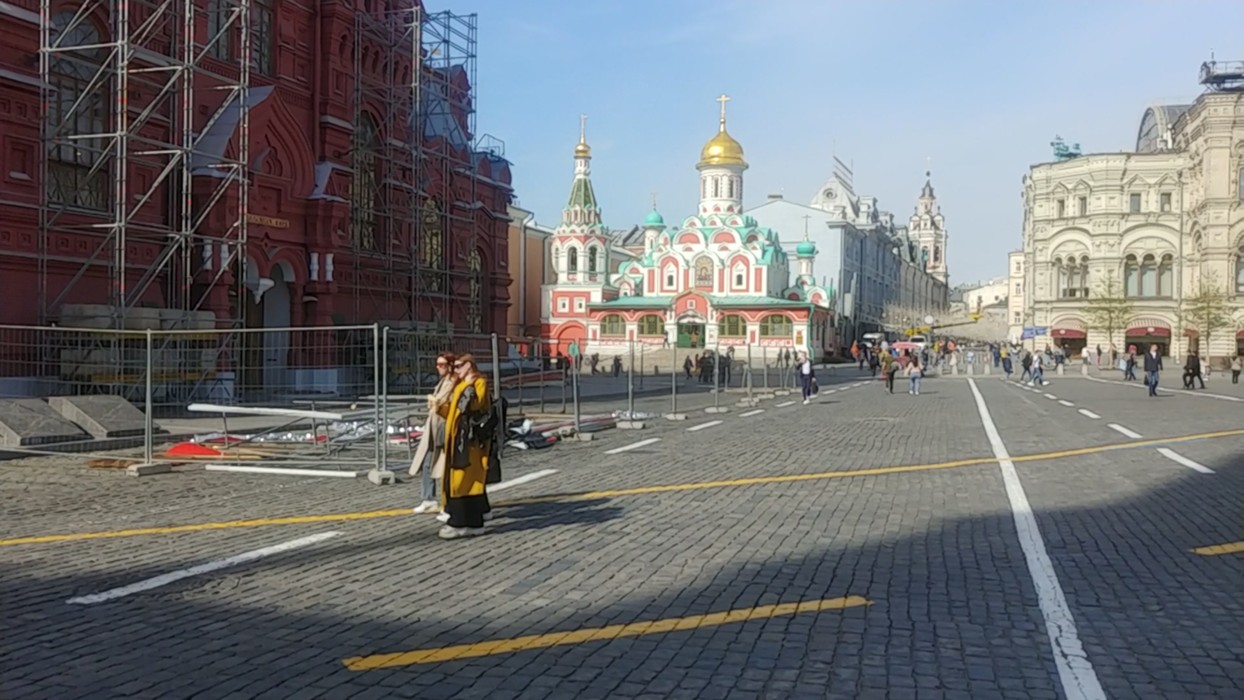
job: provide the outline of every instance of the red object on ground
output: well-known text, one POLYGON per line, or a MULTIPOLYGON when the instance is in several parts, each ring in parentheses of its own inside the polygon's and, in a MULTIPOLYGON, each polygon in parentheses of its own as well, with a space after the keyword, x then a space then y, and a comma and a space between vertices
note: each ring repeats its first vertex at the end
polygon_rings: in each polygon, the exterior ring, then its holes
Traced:
POLYGON ((165 456, 170 457, 214 457, 223 456, 223 453, 216 449, 211 447, 196 443, 188 442, 182 442, 172 446, 165 452, 165 456))

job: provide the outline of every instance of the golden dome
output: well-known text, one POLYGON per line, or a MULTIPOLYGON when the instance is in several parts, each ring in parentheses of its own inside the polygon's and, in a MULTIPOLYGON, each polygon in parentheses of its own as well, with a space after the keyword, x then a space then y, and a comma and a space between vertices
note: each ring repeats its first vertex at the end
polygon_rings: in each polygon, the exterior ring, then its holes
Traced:
POLYGON ((729 165, 746 166, 742 147, 734 138, 729 135, 722 123, 720 131, 704 145, 698 167, 703 167, 715 165, 729 165))
POLYGON ((725 105, 730 98, 724 94, 717 99, 721 106, 721 110, 718 133, 707 142, 702 149, 700 161, 697 165, 697 168, 719 165, 730 165, 747 167, 742 147, 726 130, 726 120, 725 105))
POLYGON ((591 150, 589 145, 582 141, 575 146, 574 152, 575 158, 586 157, 591 157, 591 150))

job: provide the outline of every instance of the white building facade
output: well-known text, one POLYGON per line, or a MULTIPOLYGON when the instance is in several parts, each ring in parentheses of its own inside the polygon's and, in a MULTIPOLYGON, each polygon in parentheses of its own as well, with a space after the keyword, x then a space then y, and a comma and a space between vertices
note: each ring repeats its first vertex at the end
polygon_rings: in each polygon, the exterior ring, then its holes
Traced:
POLYGON ((1202 82, 1211 88, 1190 105, 1152 107, 1143 114, 1134 152, 1091 154, 1033 166, 1023 180, 1023 254, 1011 256, 1011 284, 1023 287, 1022 310, 1012 307, 1011 319, 1037 331, 1035 346, 1062 345, 1072 351, 1082 347, 1124 350, 1127 346, 1157 344, 1166 353, 1181 358, 1190 348, 1220 360, 1244 349, 1244 63, 1220 63, 1202 66, 1202 82), (1227 323, 1221 328, 1199 329, 1188 301, 1209 291, 1224 294, 1227 323), (1094 321, 1093 297, 1124 297, 1131 315, 1112 335, 1094 321))

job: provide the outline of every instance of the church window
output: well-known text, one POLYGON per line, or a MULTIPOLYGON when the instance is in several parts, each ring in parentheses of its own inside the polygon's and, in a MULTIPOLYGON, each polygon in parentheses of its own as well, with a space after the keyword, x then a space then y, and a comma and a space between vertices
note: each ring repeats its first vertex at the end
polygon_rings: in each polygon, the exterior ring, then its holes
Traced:
POLYGON ((941 250, 940 246, 934 246, 933 261, 935 264, 941 262, 941 250))
POLYGON ((483 288, 483 277, 482 258, 478 250, 471 250, 468 260, 469 284, 469 289, 466 322, 470 332, 477 333, 481 332, 482 313, 481 315, 483 288))
POLYGON ((745 286, 745 274, 744 270, 741 266, 735 268, 734 275, 734 286, 741 288, 745 286))
POLYGON ((734 178, 727 178, 727 198, 734 198, 735 194, 734 189, 734 178))
POLYGON ((567 271, 570 273, 578 273, 578 249, 571 247, 567 253, 567 271))
POLYGON ((589 273, 594 273, 598 272, 597 261, 598 250, 596 246, 590 246, 587 251, 587 264, 589 273))
POLYGON ((1137 193, 1133 193, 1129 195, 1129 213, 1137 213, 1141 212, 1141 194, 1137 193))
POLYGON ((665 336, 665 322, 663 318, 657 315, 650 314, 639 318, 638 329, 639 336, 665 336))
POLYGON ((444 251, 444 232, 443 221, 439 206, 435 200, 429 199, 424 204, 420 230, 418 234, 419 264, 422 268, 426 286, 430 291, 441 291, 444 287, 445 256, 444 251))
POLYGON ((713 261, 705 256, 695 261, 695 287, 702 288, 712 289, 713 285, 713 261))
POLYGON ((568 311, 569 307, 568 300, 565 298, 560 298, 558 301, 558 309, 560 312, 564 312, 568 311))
POLYGON ((781 314, 770 314, 762 319, 760 326, 760 337, 790 337, 793 331, 793 325, 789 317, 781 314))
POLYGON ((1066 213, 1065 208, 1066 200, 1059 198, 1061 199, 1056 200, 1056 218, 1064 218, 1066 213))
POLYGON ((351 218, 350 223, 352 241, 357 248, 366 251, 375 251, 379 250, 375 207, 378 197, 376 151, 379 144, 379 133, 375 122, 370 115, 364 114, 354 134, 352 162, 353 172, 350 187, 351 218))
POLYGON ((622 317, 616 314, 612 314, 606 316, 601 319, 601 334, 604 336, 622 336, 625 332, 625 323, 622 317))
POLYGON ((720 197, 720 178, 713 177, 712 182, 712 196, 716 198, 720 197))
MULTIPOLYGON (((71 51, 63 50, 51 54, 49 79, 54 91, 48 106, 50 114, 47 124, 58 125, 55 129, 56 143, 48 159, 48 199, 75 208, 103 211, 108 210, 109 166, 96 164, 107 158, 104 139, 82 137, 89 135, 101 134, 107 130, 110 102, 106 79, 92 88, 92 79, 104 57, 102 49, 80 49, 71 51)), ((75 12, 59 12, 52 17, 50 31, 60 47, 89 46, 103 41, 97 28, 87 18, 73 24, 75 12)))
POLYGON ((676 287, 675 274, 675 270, 672 266, 665 269, 665 286, 667 290, 671 290, 676 287))
POLYGON ((1172 196, 1170 192, 1160 193, 1160 212, 1172 212, 1172 196))
POLYGON ((723 337, 743 337, 746 332, 746 322, 742 316, 735 314, 723 316, 719 323, 719 335, 723 337))
POLYGON ((1087 203, 1087 197, 1083 196, 1079 196, 1077 199, 1077 215, 1082 216, 1087 215, 1088 208, 1087 203))
POLYGON ((1124 294, 1128 297, 1136 297, 1140 295, 1139 278, 1139 264, 1135 255, 1128 255, 1125 260, 1124 269, 1124 294))
POLYGON ((1169 298, 1173 296, 1173 258, 1170 254, 1166 254, 1161 259, 1159 263, 1157 273, 1158 277, 1157 292, 1157 296, 1165 298, 1169 298))

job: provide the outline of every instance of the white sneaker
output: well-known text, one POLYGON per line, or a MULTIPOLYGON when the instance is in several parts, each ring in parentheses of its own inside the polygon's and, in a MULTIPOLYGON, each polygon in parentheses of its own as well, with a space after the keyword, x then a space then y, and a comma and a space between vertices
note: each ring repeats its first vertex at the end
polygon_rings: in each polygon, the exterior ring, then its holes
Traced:
POLYGON ((413 509, 413 514, 423 514, 435 512, 439 511, 439 505, 438 501, 429 500, 424 501, 413 509))
POLYGON ((810 401, 809 399, 804 399, 802 402, 803 405, 809 405, 810 401))
POLYGON ((459 528, 444 526, 438 532, 438 536, 442 539, 453 539, 483 535, 487 531, 483 528, 459 528))
POLYGON ((448 523, 450 519, 450 515, 446 512, 442 512, 438 514, 436 519, 440 522, 444 523, 448 523))
POLYGON ((483 515, 483 519, 485 522, 492 521, 494 517, 494 514, 491 510, 483 515))

